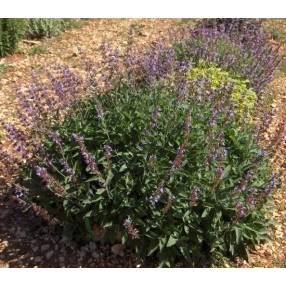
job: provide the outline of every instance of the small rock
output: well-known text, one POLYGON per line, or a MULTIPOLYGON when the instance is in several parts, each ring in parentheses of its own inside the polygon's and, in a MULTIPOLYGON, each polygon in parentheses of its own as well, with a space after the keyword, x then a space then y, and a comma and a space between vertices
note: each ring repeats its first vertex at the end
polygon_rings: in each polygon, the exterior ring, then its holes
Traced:
POLYGON ((99 258, 99 254, 96 252, 92 252, 92 257, 95 259, 99 258))
POLYGON ((40 41, 28 40, 22 40, 23 42, 27 44, 32 46, 41 44, 41 42, 40 41))
POLYGON ((24 231, 19 231, 18 234, 20 238, 24 238, 26 236, 26 232, 24 231))
POLYGON ((40 249, 39 248, 38 246, 34 246, 33 248, 32 246, 32 251, 35 252, 36 252, 40 249))
POLYGON ((36 262, 34 263, 40 263, 42 260, 43 259, 39 256, 37 256, 34 261, 36 262))
POLYGON ((0 268, 9 268, 9 264, 1 260, 0 261, 0 268))
POLYGON ((52 256, 54 253, 54 251, 50 251, 46 254, 46 258, 49 260, 52 256))
POLYGON ((43 252, 48 250, 50 246, 47 244, 45 244, 41 246, 41 251, 43 252))
POLYGON ((72 55, 73 57, 77 57, 80 53, 79 49, 77 48, 79 47, 73 47, 73 51, 72 55))
POLYGON ((124 256, 124 252, 125 246, 121 244, 116 244, 112 246, 111 249, 112 253, 119 256, 123 257, 124 256))
MULTIPOLYGON (((9 210, 5 209, 6 210, 1 211, 0 218, 2 219, 8 215, 9 214, 9 210)), ((9 81, 4 82, 4 79, 3 79, 0 81, 4 84, 5 84, 9 81)))
POLYGON ((138 34, 139 36, 148 37, 150 34, 146 32, 140 31, 138 31, 138 34))

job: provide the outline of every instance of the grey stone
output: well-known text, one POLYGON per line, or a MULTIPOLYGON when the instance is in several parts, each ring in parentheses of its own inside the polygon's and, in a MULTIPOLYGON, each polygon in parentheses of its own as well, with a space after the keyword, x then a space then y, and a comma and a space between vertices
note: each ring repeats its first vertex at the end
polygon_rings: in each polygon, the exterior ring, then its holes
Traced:
POLYGON ((41 246, 41 250, 42 252, 46 251, 51 247, 47 244, 45 244, 41 246))
POLYGON ((51 258, 54 253, 54 251, 48 251, 50 252, 46 253, 46 258, 49 260, 51 258))

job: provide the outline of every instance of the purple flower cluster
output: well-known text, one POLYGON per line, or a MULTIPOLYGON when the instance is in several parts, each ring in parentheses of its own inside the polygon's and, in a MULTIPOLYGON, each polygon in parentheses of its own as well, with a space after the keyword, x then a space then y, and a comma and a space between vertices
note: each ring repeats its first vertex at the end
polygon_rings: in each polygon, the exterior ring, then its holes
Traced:
POLYGON ((36 171, 36 175, 42 179, 44 183, 56 193, 60 195, 64 195, 65 194, 65 190, 59 183, 59 182, 54 179, 48 172, 46 168, 38 166, 36 166, 35 171, 36 171))
POLYGON ((54 143, 60 147, 62 147, 63 142, 62 141, 60 137, 60 135, 57 131, 55 132, 51 132, 50 135, 51 138, 54 143))
POLYGON ((107 144, 105 144, 104 147, 104 154, 105 158, 109 161, 111 159, 113 150, 111 146, 107 144))
POLYGON ((5 123, 3 126, 8 136, 8 137, 12 142, 17 141, 21 141, 25 140, 25 136, 23 132, 22 132, 13 125, 14 124, 9 123, 5 123))
POLYGON ((185 44, 185 49, 189 59, 190 58, 216 64, 224 69, 232 71, 237 74, 239 74, 250 81, 250 85, 258 93, 262 91, 266 85, 271 79, 274 71, 281 60, 278 52, 278 48, 269 43, 260 21, 251 21, 240 19, 229 20, 222 19, 219 25, 214 24, 212 20, 204 20, 194 29, 191 37, 185 44))
POLYGON ((157 120, 160 115, 160 114, 162 111, 163 110, 159 107, 155 107, 152 113, 150 125, 151 129, 152 129, 156 128, 157 124, 157 120))
POLYGON ((236 215, 238 219, 245 217, 246 213, 246 207, 240 202, 238 202, 235 207, 236 213, 236 215))
POLYGON ((176 156, 174 160, 172 165, 172 169, 179 169, 181 167, 183 160, 185 151, 186 151, 184 146, 179 146, 176 153, 176 156))
POLYGON ((91 172, 95 174, 99 175, 101 174, 98 168, 97 164, 93 155, 89 153, 85 145, 83 137, 77 134, 73 134, 72 136, 76 143, 79 145, 82 157, 83 157, 85 163, 91 172))
POLYGON ((277 188, 280 184, 280 180, 279 178, 280 174, 278 173, 274 174, 273 174, 269 181, 269 182, 265 187, 262 193, 262 198, 266 197, 270 195, 272 190, 277 188))
POLYGON ((104 113, 102 105, 98 102, 96 105, 97 118, 99 119, 103 119, 104 115, 104 113))
POLYGON ((124 220, 123 225, 124 227, 127 231, 129 236, 133 239, 135 239, 139 237, 139 232, 137 228, 135 228, 133 223, 131 219, 129 218, 128 218, 124 220))
POLYGON ((189 203, 190 207, 196 206, 199 198, 199 194, 201 191, 199 187, 195 186, 193 186, 191 190, 190 196, 189 199, 189 203))
POLYGON ((161 181, 157 187, 155 191, 150 197, 150 201, 152 205, 153 205, 157 204, 160 200, 161 197, 165 190, 164 188, 165 182, 163 181, 161 181))
POLYGON ((60 159, 59 163, 60 161, 60 163, 63 167, 67 175, 68 174, 70 176, 74 176, 75 174, 75 170, 72 169, 68 163, 63 157, 62 159, 60 159))

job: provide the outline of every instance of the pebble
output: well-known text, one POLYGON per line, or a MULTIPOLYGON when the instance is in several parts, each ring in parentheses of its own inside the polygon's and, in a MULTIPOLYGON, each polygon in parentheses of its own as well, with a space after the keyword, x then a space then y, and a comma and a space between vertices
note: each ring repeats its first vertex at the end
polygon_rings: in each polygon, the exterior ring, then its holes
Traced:
POLYGON ((116 244, 112 246, 111 249, 112 253, 116 255, 118 255, 122 257, 124 256, 124 252, 125 246, 121 244, 116 244))
POLYGON ((50 246, 47 244, 41 246, 41 251, 43 252, 48 250, 50 246))
POLYGON ((42 261, 42 258, 39 256, 37 256, 34 261, 36 262, 34 263, 38 263, 42 261))
POLYGON ((54 253, 54 251, 48 251, 50 252, 46 253, 46 258, 49 260, 51 258, 54 253))

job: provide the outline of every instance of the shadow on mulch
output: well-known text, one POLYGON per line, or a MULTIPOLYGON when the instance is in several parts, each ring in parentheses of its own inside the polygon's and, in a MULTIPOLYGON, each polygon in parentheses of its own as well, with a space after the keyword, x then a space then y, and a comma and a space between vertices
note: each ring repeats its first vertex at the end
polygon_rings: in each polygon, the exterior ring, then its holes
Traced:
POLYGON ((109 245, 101 245, 94 242, 90 242, 84 245, 77 245, 65 237, 56 229, 54 225, 50 225, 41 218, 35 215, 31 209, 27 210, 13 198, 2 194, 0 197, 0 267, 75 267, 136 267, 139 263, 133 254, 126 250, 123 256, 117 256, 112 253, 109 245))

